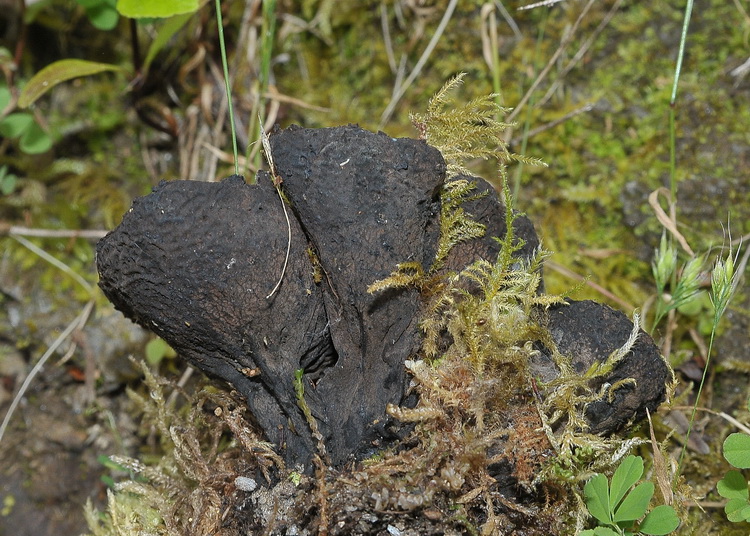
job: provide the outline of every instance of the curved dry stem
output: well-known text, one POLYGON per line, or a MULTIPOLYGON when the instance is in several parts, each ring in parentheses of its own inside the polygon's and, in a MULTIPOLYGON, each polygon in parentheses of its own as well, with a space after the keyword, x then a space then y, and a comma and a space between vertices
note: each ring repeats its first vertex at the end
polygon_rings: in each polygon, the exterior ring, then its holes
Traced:
MULTIPOLYGON (((273 182, 282 205, 287 224, 288 232, 288 238, 286 254, 281 273, 278 281, 271 291, 265 298, 270 299, 280 286, 283 280, 286 270, 289 258, 292 238, 291 235, 291 225, 286 206, 280 189, 282 180, 278 174, 273 159, 269 139, 264 129, 261 129, 261 139, 264 152, 268 161, 271 174, 273 178, 273 182)), ((259 123, 263 124, 259 115, 259 123)))
POLYGON ((388 121, 400 99, 421 72, 443 33, 455 9, 458 0, 451 0, 433 36, 422 54, 413 70, 404 82, 395 91, 391 100, 381 116, 379 128, 382 128, 384 124, 388 121))
MULTIPOLYGON (((526 93, 506 119, 507 123, 512 123, 515 118, 528 102, 534 92, 541 82, 548 74, 566 48, 570 43, 576 33, 579 26, 583 19, 595 2, 595 0, 589 0, 583 9, 569 32, 562 41, 558 48, 549 60, 547 64, 529 88, 526 93)), ((535 6, 525 6, 528 9, 535 6)))
POLYGON ((94 306, 95 302, 92 298, 84 307, 81 313, 68 325, 47 350, 35 365, 27 376, 13 400, 8 410, 0 427, 0 442, 1 442, 11 418, 26 391, 35 377, 58 347, 76 330, 80 330, 85 324, 94 306))

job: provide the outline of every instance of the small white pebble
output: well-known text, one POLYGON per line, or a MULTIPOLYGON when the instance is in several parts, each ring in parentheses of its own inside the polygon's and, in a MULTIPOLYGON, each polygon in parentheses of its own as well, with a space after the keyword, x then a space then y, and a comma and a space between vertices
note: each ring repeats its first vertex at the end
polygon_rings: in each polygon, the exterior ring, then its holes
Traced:
POLYGON ((401 536, 401 531, 397 528, 391 525, 388 525, 387 528, 388 533, 392 535, 393 536, 401 536))
POLYGON ((243 491, 250 492, 257 488, 257 484, 255 480, 251 478, 242 476, 235 477, 234 484, 238 490, 239 489, 243 491))

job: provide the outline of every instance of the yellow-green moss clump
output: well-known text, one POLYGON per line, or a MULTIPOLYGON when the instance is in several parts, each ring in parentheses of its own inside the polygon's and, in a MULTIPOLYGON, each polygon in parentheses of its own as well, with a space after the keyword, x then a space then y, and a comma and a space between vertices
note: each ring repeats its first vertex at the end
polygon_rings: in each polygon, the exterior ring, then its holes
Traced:
POLYGON ((497 106, 492 95, 469 102, 466 106, 448 106, 447 93, 461 81, 461 75, 448 82, 429 104, 427 114, 412 116, 422 137, 442 151, 450 174, 444 188, 440 244, 434 265, 426 270, 413 263, 400 265, 391 277, 370 287, 373 291, 392 286, 416 285, 429 303, 422 324, 424 331, 423 358, 406 361, 420 399, 414 409, 388 407, 389 413, 400 420, 417 423, 411 439, 417 446, 384 458, 366 469, 371 478, 382 479, 385 491, 376 496, 377 507, 411 509, 432 503, 439 496, 450 503, 483 534, 514 533, 509 527, 524 527, 528 533, 553 534, 570 532, 583 526, 584 513, 579 486, 595 471, 609 467, 625 454, 638 440, 606 439, 585 433, 584 405, 602 396, 589 387, 591 380, 609 374, 613 366, 629 351, 639 330, 637 315, 631 339, 604 362, 581 376, 572 369, 569 359, 555 351, 553 341, 540 322, 539 311, 564 299, 540 293, 541 265, 546 253, 539 249, 531 260, 520 262, 514 255, 524 244, 513 236, 514 210, 503 167, 512 159, 539 165, 538 161, 509 153, 500 133, 508 126, 494 118, 507 111, 497 106), (471 197, 472 183, 457 177, 468 172, 463 164, 471 158, 496 158, 500 165, 506 209, 506 236, 496 238, 502 247, 495 262, 481 258, 458 273, 440 272, 450 249, 461 241, 479 238, 484 233, 460 205, 471 197), (547 385, 536 382, 529 365, 536 353, 535 340, 552 349, 559 376, 547 385), (508 493, 492 474, 511 477, 519 488, 508 493), (482 510, 482 515, 471 516, 472 508, 482 510))

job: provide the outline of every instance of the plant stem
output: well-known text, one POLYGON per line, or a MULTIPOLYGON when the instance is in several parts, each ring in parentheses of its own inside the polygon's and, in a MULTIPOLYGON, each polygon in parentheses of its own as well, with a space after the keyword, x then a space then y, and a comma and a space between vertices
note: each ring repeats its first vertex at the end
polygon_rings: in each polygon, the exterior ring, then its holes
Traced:
POLYGON ((680 45, 678 53, 672 90, 670 101, 670 117, 669 121, 670 137, 670 188, 673 205, 676 201, 676 193, 677 189, 676 182, 676 158, 675 113, 678 83, 683 61, 688 28, 693 6, 693 0, 687 0, 681 36, 680 45))
MULTIPOLYGON (((538 30, 532 62, 533 67, 535 72, 539 56, 540 47, 544 37, 546 24, 548 19, 548 12, 545 9, 541 23, 538 30)), ((531 120, 531 112, 534 100, 532 95, 530 98, 530 104, 526 110, 523 129, 520 154, 525 154, 528 140, 531 120)), ((516 166, 514 171, 513 188, 512 192, 514 200, 518 197, 520 189, 520 184, 524 166, 522 162, 516 166)))
POLYGON ((228 110, 233 147, 234 165, 235 175, 239 175, 238 153, 236 131, 235 126, 232 100, 231 87, 228 70, 227 58, 223 30, 223 24, 221 10, 221 0, 216 0, 215 5, 217 20, 219 39, 223 68, 224 77, 228 104, 228 110))
MULTIPOLYGON (((676 137, 675 133, 677 88, 683 61, 689 23, 692 14, 693 0, 687 0, 686 4, 679 48, 670 102, 670 117, 669 121, 670 137, 670 191, 671 195, 670 214, 672 220, 676 222, 676 197, 677 193, 676 172, 676 137)), ((676 487, 677 479, 681 473, 683 463, 698 404, 706 378, 715 332, 719 319, 715 317, 713 325, 706 362, 696 398, 692 411, 685 439, 678 462, 678 466, 672 488, 676 487)), ((676 280, 676 271, 671 279, 674 286, 676 280)))
MULTIPOLYGON (((250 139, 262 139, 264 132, 265 115, 264 97, 270 84, 271 62, 275 33, 276 19, 275 14, 276 0, 264 0, 262 6, 261 46, 260 51, 260 68, 255 86, 255 96, 249 134, 250 139), (255 124, 256 117, 259 122, 255 124)), ((257 170, 261 168, 261 155, 259 151, 255 155, 254 164, 257 170)), ((249 157, 249 147, 247 156, 249 157)))
MULTIPOLYGON (((693 426, 696 413, 709 368, 710 358, 716 330, 719 319, 715 319, 712 328, 704 369, 695 400, 693 404, 684 442, 680 454, 676 475, 677 476, 681 474, 684 458, 686 452, 693 426)), ((677 478, 674 479, 673 488, 676 484, 677 478)))

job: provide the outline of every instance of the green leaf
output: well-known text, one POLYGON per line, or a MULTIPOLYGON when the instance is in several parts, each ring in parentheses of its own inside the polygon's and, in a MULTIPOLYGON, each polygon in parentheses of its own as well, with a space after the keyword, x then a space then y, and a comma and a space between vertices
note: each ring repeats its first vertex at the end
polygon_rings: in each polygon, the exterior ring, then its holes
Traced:
POLYGON ((127 472, 128 468, 112 460, 109 456, 105 455, 97 455, 97 461, 106 468, 112 470, 127 472))
POLYGON ((619 534, 610 528, 606 527, 598 526, 593 531, 594 536, 620 536, 619 534))
POLYGON ((611 523, 612 519, 609 508, 609 494, 608 481, 606 476, 602 474, 595 474, 587 483, 584 487, 584 493, 588 510, 600 523, 611 523))
POLYGON ((748 504, 747 500, 737 499, 730 499, 724 508, 727 519, 731 522, 741 522, 747 520, 747 518, 744 514, 748 504))
POLYGON ((185 24, 192 16, 192 13, 188 13, 168 18, 159 29, 147 52, 144 62, 143 67, 144 72, 147 71, 152 61, 158 53, 169 41, 185 24))
POLYGON ((11 97, 11 93, 8 87, 4 86, 0 86, 0 112, 10 103, 11 97))
POLYGON ((17 182, 17 175, 7 172, 7 166, 2 166, 0 169, 0 193, 3 195, 8 195, 12 193, 15 189, 17 182))
POLYGON ((644 467, 643 460, 640 456, 635 456, 631 455, 622 460, 617 468, 612 478, 610 495, 609 510, 614 511, 627 492, 642 476, 644 467))
POLYGON ((75 59, 65 59, 53 63, 47 66, 34 75, 29 81, 22 91, 18 103, 19 107, 24 108, 30 105, 55 85, 74 78, 95 74, 106 71, 120 71, 120 67, 115 65, 75 59))
POLYGON ((156 338, 147 343, 145 350, 147 360, 149 364, 156 365, 164 359, 164 358, 174 354, 174 350, 169 346, 167 342, 160 338, 156 338))
POLYGON ((43 131, 37 123, 33 122, 26 132, 21 136, 19 146, 24 153, 31 154, 39 154, 48 151, 52 145, 52 141, 49 135, 43 131))
POLYGON ((627 522, 637 520, 645 514, 654 491, 654 484, 650 482, 642 482, 633 489, 623 500, 615 511, 613 518, 615 523, 627 522))
POLYGON ((27 113, 14 113, 8 115, 0 121, 0 135, 10 138, 20 137, 23 133, 27 131, 34 122, 33 116, 27 113))
POLYGON ((118 0, 117 5, 117 9, 122 15, 133 18, 160 17, 170 17, 174 15, 195 12, 199 6, 198 0, 162 0, 158 1, 148 0, 118 0))
POLYGON ((668 505, 659 505, 646 515, 640 526, 639 531, 645 534, 655 536, 662 536, 668 534, 676 529, 679 525, 680 521, 673 507, 668 505))
POLYGON ((86 9, 86 14, 93 26, 100 30, 106 31, 114 29, 117 25, 119 18, 119 14, 115 7, 115 0, 101 0, 94 5, 86 9))
POLYGON ((750 520, 750 505, 746 505, 745 507, 741 509, 740 514, 742 518, 746 521, 750 520))
POLYGON ((598 526, 593 529, 588 529, 583 531, 578 534, 578 536, 621 536, 617 532, 607 527, 598 526))
POLYGON ((745 469, 750 467, 750 436, 742 433, 733 433, 728 436, 724 442, 723 447, 724 458, 735 467, 745 469))
POLYGON ((748 485, 743 476, 739 471, 728 471, 724 478, 717 483, 717 492, 723 497, 730 499, 738 499, 746 501, 749 496, 748 489, 748 485))

